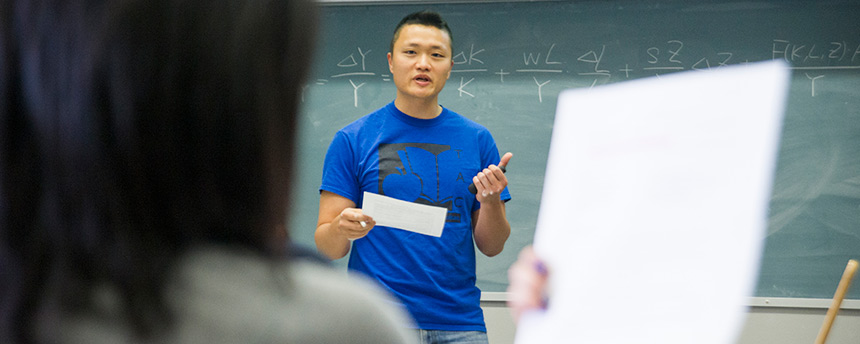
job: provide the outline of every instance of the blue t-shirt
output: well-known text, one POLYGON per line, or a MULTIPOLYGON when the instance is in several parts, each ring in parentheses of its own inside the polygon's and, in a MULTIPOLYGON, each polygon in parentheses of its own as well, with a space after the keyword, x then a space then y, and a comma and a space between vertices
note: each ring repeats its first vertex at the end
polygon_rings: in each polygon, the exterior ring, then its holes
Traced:
MULTIPOLYGON (((336 133, 326 155, 321 189, 346 197, 362 207, 362 193, 366 191, 407 201, 448 208, 446 223, 441 238, 380 226, 374 227, 366 237, 353 241, 349 262, 350 270, 362 272, 377 280, 401 300, 415 319, 419 328, 431 330, 486 331, 480 304, 480 291, 476 286, 474 246, 472 232, 472 212, 480 208, 480 202, 467 190, 473 176, 491 164, 498 164, 500 157, 493 138, 486 128, 447 109, 438 116, 428 120, 411 117, 398 110, 392 103, 348 125, 336 133)), ((501 194, 502 200, 510 200, 507 188, 501 194)))

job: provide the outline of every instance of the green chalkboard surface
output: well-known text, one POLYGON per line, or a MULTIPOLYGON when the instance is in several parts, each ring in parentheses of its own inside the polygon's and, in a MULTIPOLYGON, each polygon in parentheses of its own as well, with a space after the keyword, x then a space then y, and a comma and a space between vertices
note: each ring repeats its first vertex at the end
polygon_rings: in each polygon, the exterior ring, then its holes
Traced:
MULTIPOLYGON (((563 89, 596 87, 627 80, 771 59, 786 59, 793 71, 771 203, 767 239, 755 297, 831 298, 848 258, 860 258, 860 2, 850 1, 632 1, 513 2, 358 4, 322 5, 322 29, 315 67, 310 80, 304 85, 299 158, 296 164, 299 175, 290 222, 293 240, 312 247, 324 154, 336 130, 393 100, 395 91, 385 59, 393 28, 404 14, 427 8, 443 13, 453 30, 455 67, 440 97, 441 104, 490 128, 501 152, 514 151, 508 172, 513 199, 507 207, 513 233, 503 253, 493 258, 478 256, 478 284, 484 292, 504 291, 507 285, 506 271, 522 247, 532 241, 538 212, 557 96, 563 89)), ((847 297, 860 300, 860 288, 853 288, 847 297)))

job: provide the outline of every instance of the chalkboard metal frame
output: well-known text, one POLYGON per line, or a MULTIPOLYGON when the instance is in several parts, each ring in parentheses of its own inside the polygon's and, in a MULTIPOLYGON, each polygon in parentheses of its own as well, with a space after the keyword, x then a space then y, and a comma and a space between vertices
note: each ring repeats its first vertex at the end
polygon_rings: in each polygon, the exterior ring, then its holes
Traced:
MULTIPOLYGON (((815 298, 796 298, 774 297, 749 297, 745 306, 768 308, 816 309, 821 309, 825 310, 829 308, 833 299, 815 298)), ((481 296, 481 301, 486 302, 505 303, 509 298, 508 292, 483 292, 481 296)), ((854 299, 845 299, 841 305, 840 309, 847 310, 860 310, 860 300, 854 299)))
POLYGON ((330 5, 334 6, 343 5, 396 5, 441 4, 452 4, 475 3, 492 3, 515 2, 561 2, 566 0, 441 0, 437 1, 427 0, 315 0, 316 3, 327 6, 330 5))

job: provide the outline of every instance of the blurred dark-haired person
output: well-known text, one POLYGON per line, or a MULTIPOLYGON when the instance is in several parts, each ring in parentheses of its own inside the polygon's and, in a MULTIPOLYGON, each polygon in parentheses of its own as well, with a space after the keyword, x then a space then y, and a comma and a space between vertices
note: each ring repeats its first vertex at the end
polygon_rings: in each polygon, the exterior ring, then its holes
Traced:
POLYGON ((402 328, 412 320, 376 282, 348 276, 291 254, 285 225, 293 173, 298 95, 309 66, 316 25, 316 9, 310 1, 257 0, 0 1, 0 343, 409 343, 415 336, 402 328))

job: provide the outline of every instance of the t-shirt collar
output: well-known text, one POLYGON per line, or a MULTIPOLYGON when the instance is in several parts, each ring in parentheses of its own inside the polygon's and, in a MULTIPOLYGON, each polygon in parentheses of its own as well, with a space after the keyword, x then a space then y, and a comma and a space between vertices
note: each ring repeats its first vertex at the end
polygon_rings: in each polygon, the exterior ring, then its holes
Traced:
POLYGON ((386 107, 391 114, 396 118, 400 120, 409 125, 423 127, 428 127, 436 125, 442 122, 447 117, 449 112, 443 105, 441 113, 437 116, 431 119, 422 119, 410 116, 400 111, 395 105, 393 101, 386 106, 386 107))

